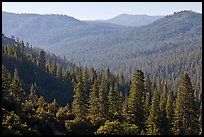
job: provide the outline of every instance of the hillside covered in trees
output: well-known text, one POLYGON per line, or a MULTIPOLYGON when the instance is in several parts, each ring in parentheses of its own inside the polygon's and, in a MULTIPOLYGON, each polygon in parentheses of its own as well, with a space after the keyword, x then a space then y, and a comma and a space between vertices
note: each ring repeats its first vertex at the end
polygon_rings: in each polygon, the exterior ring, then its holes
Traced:
POLYGON ((190 73, 191 78, 196 90, 201 94, 202 88, 202 70, 202 55, 202 14, 191 11, 181 11, 161 18, 147 25, 139 27, 126 27, 107 23, 82 21, 68 16, 58 15, 19 14, 15 14, 2 12, 2 30, 7 35, 14 35, 28 41, 35 47, 39 47, 63 57, 65 56, 69 61, 81 66, 86 66, 89 68, 93 67, 98 70, 105 70, 108 68, 112 71, 118 73, 123 73, 125 78, 129 79, 135 68, 141 69, 152 79, 156 77, 167 79, 171 81, 179 81, 179 77, 187 68, 190 73), (37 22, 39 29, 33 30, 31 29, 36 27, 37 22), (26 31, 23 29, 27 27, 26 31))
POLYGON ((7 42, 2 48, 2 135, 14 134, 23 135, 115 135, 197 135, 202 133, 202 99, 195 88, 197 86, 191 82, 192 80, 190 69, 182 72, 176 77, 180 77, 178 81, 158 77, 153 74, 155 78, 150 78, 148 74, 152 72, 145 73, 141 70, 135 69, 132 74, 130 79, 126 79, 122 73, 113 73, 110 69, 102 70, 95 70, 93 67, 89 68, 76 65, 67 61, 66 58, 62 59, 55 55, 38 48, 34 48, 27 43, 25 45, 23 41, 18 41, 14 43, 7 42))

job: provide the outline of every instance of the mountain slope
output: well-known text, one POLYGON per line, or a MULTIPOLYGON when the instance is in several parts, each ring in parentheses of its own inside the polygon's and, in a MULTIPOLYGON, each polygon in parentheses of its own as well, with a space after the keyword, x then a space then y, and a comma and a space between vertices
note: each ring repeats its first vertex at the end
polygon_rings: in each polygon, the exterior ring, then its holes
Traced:
POLYGON ((150 24, 159 19, 163 17, 164 16, 156 16, 140 15, 132 15, 126 14, 122 14, 120 15, 119 15, 113 18, 106 20, 104 21, 108 23, 118 24, 116 25, 131 26, 141 26, 150 24))
POLYGON ((12 13, 2 12, 2 32, 8 36, 11 35, 17 36, 21 39, 23 39, 33 45, 41 48, 48 49, 52 47, 64 44, 68 44, 69 42, 73 42, 88 39, 88 38, 98 36, 111 34, 125 28, 125 27, 120 26, 106 23, 91 23, 80 21, 72 17, 71 17, 64 15, 50 15, 28 14, 16 14, 12 13))
POLYGON ((99 69, 104 69, 108 67, 112 70, 118 72, 123 72, 126 76, 130 76, 131 72, 136 68, 142 68, 146 72, 152 72, 152 77, 154 73, 161 76, 161 74, 168 75, 174 72, 174 76, 170 77, 176 79, 179 74, 187 69, 185 68, 191 69, 191 73, 194 78, 194 83, 196 83, 197 79, 203 79, 199 76, 201 76, 202 62, 201 60, 202 56, 201 52, 202 46, 202 15, 198 13, 187 11, 182 11, 169 16, 167 16, 158 20, 153 23, 146 26, 134 28, 130 28, 128 31, 124 31, 107 36, 97 37, 97 38, 76 42, 69 45, 60 46, 50 50, 60 55, 64 55, 73 62, 80 63, 84 65, 93 66, 99 69))
POLYGON ((155 75, 159 75, 163 74, 165 76, 174 73, 169 79, 176 79, 186 68, 191 69, 194 84, 201 79, 202 59, 201 61, 202 37, 202 16, 201 14, 189 11, 182 11, 162 18, 148 25, 139 27, 122 27, 105 23, 85 22, 79 22, 87 25, 74 25, 74 29, 70 26, 65 29, 61 28, 61 31, 55 29, 56 31, 52 30, 52 33, 48 36, 40 37, 41 41, 34 36, 36 35, 29 34, 33 42, 38 41, 39 45, 46 45, 47 43, 46 49, 63 57, 64 56, 72 62, 79 64, 90 66, 100 69, 105 69, 108 67, 113 71, 124 73, 126 77, 129 77, 132 72, 135 68, 142 68, 146 72, 152 72, 151 76, 155 75), (106 31, 104 31, 103 26, 106 26, 106 31))

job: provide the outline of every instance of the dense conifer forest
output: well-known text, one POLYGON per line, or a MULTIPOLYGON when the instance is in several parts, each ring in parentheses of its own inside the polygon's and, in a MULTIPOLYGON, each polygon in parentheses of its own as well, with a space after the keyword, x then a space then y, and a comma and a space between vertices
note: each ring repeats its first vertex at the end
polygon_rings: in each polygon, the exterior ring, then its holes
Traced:
MULTIPOLYGON (((181 72, 175 77, 180 77, 175 80, 157 76, 149 77, 150 72, 144 73, 142 69, 135 68, 129 78, 125 78, 122 73, 112 72, 109 68, 102 70, 84 66, 78 66, 67 61, 66 58, 62 59, 54 54, 45 51, 39 48, 34 48, 23 41, 12 42, 7 40, 2 45, 2 135, 68 135, 197 135, 202 133, 202 93, 200 89, 201 83, 191 82, 193 81, 202 82, 190 76, 192 75, 191 67, 181 72)), ((199 71, 202 71, 194 65, 192 67, 199 71)), ((182 71, 181 67, 175 71, 182 71)), ((172 69, 172 76, 176 73, 172 69)), ((2 41, 4 36, 2 33, 2 41)))

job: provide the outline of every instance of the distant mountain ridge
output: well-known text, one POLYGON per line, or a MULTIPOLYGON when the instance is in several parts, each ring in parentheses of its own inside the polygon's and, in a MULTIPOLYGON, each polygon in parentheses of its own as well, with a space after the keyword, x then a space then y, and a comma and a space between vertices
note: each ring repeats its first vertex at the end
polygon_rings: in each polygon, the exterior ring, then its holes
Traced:
MULTIPOLYGON (((64 55, 73 62, 77 63, 81 63, 82 65, 93 66, 99 69, 104 69, 109 68, 113 71, 120 72, 124 72, 126 76, 132 72, 134 68, 144 68, 144 72, 148 72, 152 71, 161 74, 159 72, 166 67, 170 68, 179 62, 172 62, 171 59, 173 57, 182 59, 187 54, 192 54, 192 52, 198 52, 202 46, 202 15, 199 13, 187 11, 183 11, 166 16, 148 25, 139 27, 135 27, 106 36, 102 36, 94 38, 76 42, 69 45, 64 45, 52 48, 51 51, 59 55, 64 55), (167 64, 164 64, 163 58, 165 58, 165 60, 169 60, 167 64), (156 61, 161 60, 161 63, 156 61), (152 64, 156 62, 159 64, 152 64)), ((184 62, 188 61, 187 58, 182 61, 184 62)))
POLYGON ((103 35, 108 35, 117 32, 122 29, 125 29, 125 27, 117 25, 105 23, 86 23, 88 22, 78 20, 72 17, 70 17, 66 15, 54 15, 26 14, 18 14, 12 13, 2 12, 2 32, 8 36, 13 35, 25 40, 25 41, 29 41, 33 46, 37 46, 42 48, 47 49, 51 47, 66 44, 64 43, 74 42, 86 39, 92 37, 103 35))
POLYGON ((113 18, 106 20, 104 20, 104 22, 111 23, 119 25, 128 26, 142 26, 150 24, 159 19, 165 16, 157 16, 141 15, 134 15, 126 14, 122 14, 120 15, 119 15, 113 18))

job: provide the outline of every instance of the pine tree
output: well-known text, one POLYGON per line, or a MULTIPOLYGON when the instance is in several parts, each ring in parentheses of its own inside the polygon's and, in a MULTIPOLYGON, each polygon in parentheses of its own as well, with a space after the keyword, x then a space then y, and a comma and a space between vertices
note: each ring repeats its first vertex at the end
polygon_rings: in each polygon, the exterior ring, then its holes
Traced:
POLYGON ((144 119, 145 121, 144 102, 145 91, 144 82, 144 75, 142 71, 138 70, 134 73, 131 87, 130 94, 128 98, 128 111, 127 109, 128 114, 126 119, 131 123, 135 123, 137 127, 141 130, 144 129, 144 119))
POLYGON ((14 95, 17 100, 26 101, 24 100, 25 98, 25 93, 23 89, 22 84, 19 78, 18 73, 16 67, 14 73, 14 74, 11 85, 10 86, 10 92, 14 94, 14 95))
POLYGON ((125 122, 128 114, 128 96, 125 96, 122 104, 122 115, 124 119, 125 122))
POLYGON ((30 93, 28 98, 32 101, 33 104, 36 104, 38 99, 38 98, 35 92, 35 87, 33 83, 31 86, 30 93))
POLYGON ((149 114, 151 102, 150 104, 150 94, 151 93, 147 92, 146 97, 144 108, 145 114, 145 122, 147 119, 149 114))
POLYGON ((159 100, 158 92, 156 87, 155 86, 154 93, 152 100, 151 108, 150 113, 146 122, 147 127, 146 134, 151 135, 158 135, 162 134, 160 132, 160 115, 159 100))
POLYGON ((91 91, 89 97, 89 101, 88 116, 89 118, 94 119, 99 115, 99 109, 98 107, 99 101, 98 88, 97 81, 95 80, 93 85, 92 86, 91 91))
POLYGON ((167 100, 167 91, 168 93, 167 89, 168 91, 167 86, 166 82, 163 86, 163 89, 161 93, 160 100, 160 105, 159 103, 160 109, 161 120, 160 127, 161 133, 162 135, 166 135, 170 134, 170 129, 169 125, 170 125, 167 118, 166 106, 167 100))
POLYGON ((91 86, 91 82, 90 84, 89 77, 88 70, 89 69, 85 68, 82 75, 83 90, 85 105, 87 111, 88 107, 88 103, 91 86))
POLYGON ((55 116, 55 115, 57 112, 57 103, 55 98, 52 103, 48 105, 47 110, 48 108, 48 113, 52 114, 51 115, 51 116, 55 116))
POLYGON ((40 96, 38 99, 38 106, 41 107, 45 107, 46 105, 46 103, 43 97, 44 96, 40 96))
POLYGON ((176 101, 175 115, 174 120, 173 131, 175 135, 197 135, 199 134, 198 115, 198 109, 194 94, 194 90, 191 83, 190 79, 187 73, 185 73, 180 84, 176 101))
POLYGON ((77 79, 76 77, 77 81, 77 82, 74 88, 75 96, 74 94, 73 99, 74 97, 72 105, 73 112, 77 118, 81 119, 82 117, 82 119, 86 117, 86 111, 85 100, 85 96, 83 90, 82 75, 81 68, 78 72, 77 79))
MULTIPOLYGON (((147 121, 147 117, 148 119, 151 104, 152 96, 152 91, 153 93, 152 88, 152 83, 149 77, 149 75, 147 75, 144 80, 144 83, 146 92, 144 105, 145 117, 145 121, 147 121)), ((145 132, 147 130, 145 129, 141 131, 145 132)))
POLYGON ((113 85, 115 86, 110 85, 108 98, 109 102, 109 114, 113 119, 118 118, 121 116, 122 108, 122 97, 118 89, 118 84, 117 82, 113 85))
POLYGON ((169 134, 172 134, 171 130, 172 128, 173 120, 174 110, 173 99, 173 95, 172 91, 169 91, 168 94, 166 106, 166 114, 169 125, 169 131, 170 129, 169 134))
POLYGON ((45 53, 42 49, 40 52, 39 61, 39 66, 44 69, 46 68, 46 62, 45 57, 45 53))
POLYGON ((107 81, 105 77, 103 77, 101 83, 99 87, 99 106, 98 104, 99 110, 99 115, 100 117, 105 119, 107 118, 108 108, 108 100, 107 96, 108 94, 107 81))
POLYGON ((95 81, 97 76, 96 72, 92 66, 90 72, 90 76, 89 80, 93 86, 94 81, 95 81))
MULTIPOLYGON (((7 70, 3 64, 2 65, 2 89, 3 93, 9 92, 8 91, 10 87, 11 80, 9 72, 7 70)), ((4 97, 4 94, 3 95, 4 97)))

